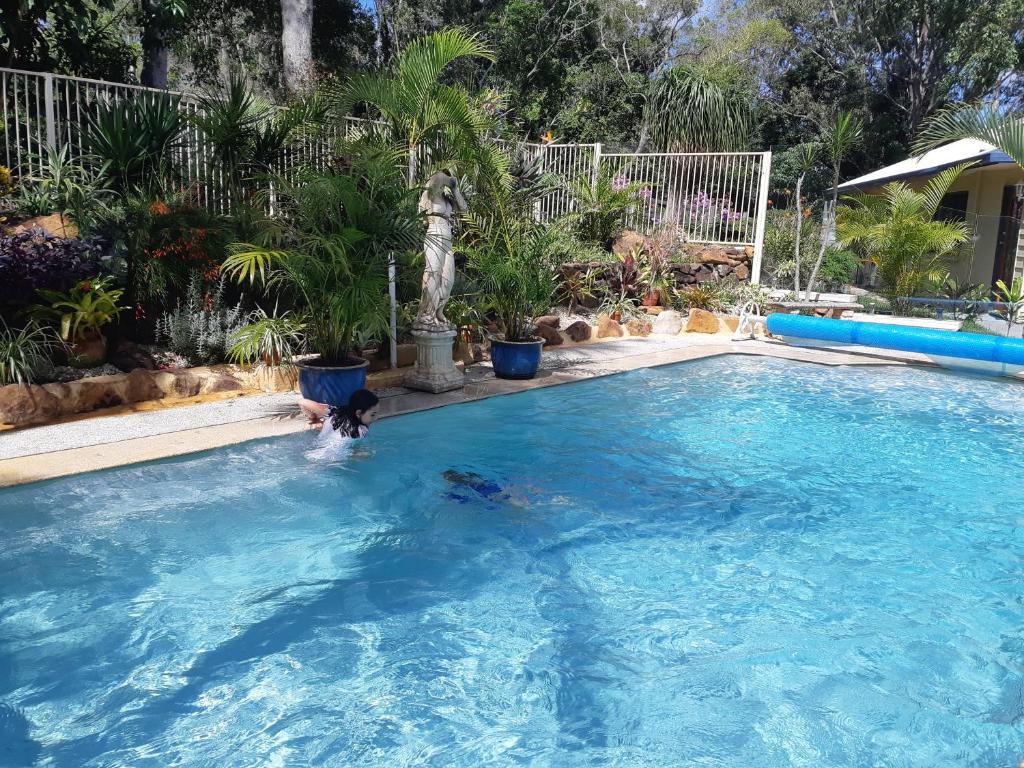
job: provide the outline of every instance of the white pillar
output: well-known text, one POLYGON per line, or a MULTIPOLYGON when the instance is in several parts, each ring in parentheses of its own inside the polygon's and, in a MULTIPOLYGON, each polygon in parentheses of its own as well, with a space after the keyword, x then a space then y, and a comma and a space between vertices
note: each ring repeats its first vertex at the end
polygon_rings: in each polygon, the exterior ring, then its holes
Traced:
POLYGON ((763 252, 764 231, 765 231, 771 162, 772 156, 771 152, 763 152, 762 159, 761 175, 756 212, 755 237, 750 283, 755 284, 760 283, 763 252))

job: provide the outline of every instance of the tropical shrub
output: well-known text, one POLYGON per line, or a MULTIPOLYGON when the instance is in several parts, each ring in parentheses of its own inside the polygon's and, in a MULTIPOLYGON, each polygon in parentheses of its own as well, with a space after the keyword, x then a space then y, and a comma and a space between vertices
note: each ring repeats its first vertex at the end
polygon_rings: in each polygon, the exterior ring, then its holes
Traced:
POLYGON ((713 312, 724 310, 729 302, 729 296, 718 283, 709 281, 701 284, 690 286, 679 291, 679 301, 683 309, 700 309, 713 312))
POLYGON ((303 348, 305 323, 302 317, 289 312, 269 314, 263 308, 257 308, 247 319, 247 324, 232 334, 227 356, 229 361, 241 364, 252 364, 269 365, 290 364, 297 353, 303 348))
POLYGON ((173 153, 187 125, 186 119, 180 108, 180 97, 161 94, 146 99, 121 101, 108 104, 101 108, 96 116, 91 116, 85 134, 85 144, 100 169, 100 181, 121 195, 142 193, 152 195, 161 194, 175 178, 173 153))
POLYGON ((113 280, 109 276, 83 279, 66 291, 38 290, 39 295, 46 303, 34 305, 30 311, 35 318, 51 324, 58 329, 62 341, 73 341, 97 333, 108 324, 116 319, 122 308, 118 305, 124 290, 112 287, 113 280))
POLYGON ((628 215, 649 191, 645 185, 637 182, 629 182, 626 175, 603 168, 594 182, 584 176, 574 181, 570 190, 575 201, 575 210, 568 215, 567 219, 574 232, 583 241, 596 244, 606 249, 610 249, 616 237, 621 233, 628 215))
POLYGON ((480 287, 479 300, 484 310, 494 317, 505 341, 518 342, 531 340, 534 336, 534 318, 549 309, 556 288, 550 250, 558 238, 552 227, 538 223, 527 217, 498 215, 486 219, 470 217, 467 229, 467 265, 477 278, 480 287))
POLYGON ((825 289, 835 289, 852 282, 860 264, 860 260, 853 251, 839 247, 829 246, 826 250, 820 266, 818 278, 825 289))
POLYGON ((387 269, 390 254, 420 249, 423 241, 423 222, 415 207, 419 190, 406 188, 406 166, 402 151, 376 146, 369 140, 360 139, 346 145, 347 167, 324 173, 309 168, 300 173, 296 184, 279 178, 278 202, 284 214, 280 222, 268 222, 259 243, 234 243, 223 266, 224 273, 240 282, 267 284, 284 290, 304 317, 307 345, 327 364, 344 364, 359 352, 356 341, 362 333, 382 338, 388 330, 387 269))
MULTIPOLYGON (((795 216, 800 215, 809 218, 810 211, 785 211, 769 210, 765 226, 762 262, 763 281, 781 288, 794 285, 794 275, 796 267, 796 239, 795 216)), ((815 226, 802 226, 801 231, 801 252, 807 253, 817 252, 820 242, 820 229, 815 226)), ((801 261, 800 284, 805 285, 813 268, 813 263, 809 259, 801 261)))
POLYGON ((85 278, 90 278, 109 270, 111 265, 111 251, 103 241, 57 238, 38 230, 32 230, 0 238, 0 312, 12 313, 24 307, 37 296, 37 290, 66 291, 85 278))
POLYGON ((51 328, 30 323, 19 329, 12 328, 0 317, 0 385, 32 383, 40 371, 49 364, 52 352, 60 346, 60 340, 51 328))
POLYGON ((211 364, 225 361, 229 355, 229 351, 236 342, 235 336, 245 327, 247 318, 241 302, 232 308, 224 305, 224 280, 211 290, 206 290, 201 276, 196 273, 189 284, 184 303, 165 313, 156 322, 155 335, 158 343, 166 345, 170 351, 187 359, 191 365, 211 364))
POLYGON ((956 166, 936 175, 919 193, 903 182, 887 184, 880 195, 859 194, 847 198, 849 204, 838 211, 836 233, 840 245, 858 248, 877 268, 877 274, 897 313, 909 311, 909 307, 901 298, 919 296, 943 281, 957 247, 967 239, 968 235, 964 222, 935 220, 934 216, 943 196, 965 166, 956 166))
POLYGON ((1024 309, 1024 285, 1020 277, 1015 277, 1009 287, 1002 279, 996 282, 996 293, 998 297, 1006 306, 1006 312, 1007 328, 1006 335, 1009 336, 1012 329, 1012 324, 1021 322, 1024 309))

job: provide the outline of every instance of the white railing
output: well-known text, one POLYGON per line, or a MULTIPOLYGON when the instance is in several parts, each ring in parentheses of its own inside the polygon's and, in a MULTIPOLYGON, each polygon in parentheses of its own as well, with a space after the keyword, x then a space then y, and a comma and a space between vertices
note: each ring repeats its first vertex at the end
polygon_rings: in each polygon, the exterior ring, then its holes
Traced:
MULTIPOLYGON (((759 281, 771 158, 771 153, 603 153, 601 144, 520 144, 529 159, 538 161, 540 169, 562 181, 558 189, 537 203, 536 214, 541 221, 551 221, 574 210, 573 185, 595 182, 601 172, 611 172, 615 184, 641 183, 644 187, 638 204, 629 216, 628 226, 646 232, 671 227, 688 242, 753 247, 752 281, 759 281)), ((84 140, 90 119, 99 115, 104 105, 130 99, 145 100, 170 94, 179 97, 179 109, 191 119, 203 114, 200 101, 187 94, 68 76, 0 68, 0 96, 3 113, 3 151, 0 162, 22 176, 36 175, 47 150, 67 147, 72 158, 81 160, 87 152, 84 140)), ((228 185, 214 172, 213 147, 192 119, 176 150, 182 186, 192 192, 197 202, 215 212, 226 213, 231 209, 228 185)), ((315 136, 306 136, 286 148, 274 170, 291 178, 299 167, 310 164, 325 169, 337 140, 366 124, 356 118, 347 119, 315 136)))

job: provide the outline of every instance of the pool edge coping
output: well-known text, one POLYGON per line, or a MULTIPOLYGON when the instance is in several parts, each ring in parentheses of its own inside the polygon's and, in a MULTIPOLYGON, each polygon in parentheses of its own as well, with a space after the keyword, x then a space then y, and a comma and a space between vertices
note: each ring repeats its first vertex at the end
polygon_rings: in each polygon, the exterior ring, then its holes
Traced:
MULTIPOLYGON (((921 365, 919 360, 789 345, 777 342, 761 341, 729 342, 705 344, 642 353, 606 360, 590 360, 565 369, 543 369, 537 379, 514 381, 491 378, 468 384, 462 389, 436 395, 422 392, 405 393, 382 398, 381 417, 386 418, 550 387, 574 383, 632 371, 730 355, 761 356, 819 365, 894 366, 921 365)), ((0 460, 0 489, 86 473, 181 456, 252 441, 309 431, 309 427, 301 418, 271 415, 238 421, 157 434, 0 460)))

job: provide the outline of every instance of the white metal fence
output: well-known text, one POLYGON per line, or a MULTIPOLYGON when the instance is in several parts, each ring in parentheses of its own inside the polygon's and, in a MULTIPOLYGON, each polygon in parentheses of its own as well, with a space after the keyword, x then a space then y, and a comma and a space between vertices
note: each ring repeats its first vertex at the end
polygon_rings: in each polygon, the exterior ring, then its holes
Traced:
MULTIPOLYGON (((538 161, 541 169, 562 181, 560 189, 540 201, 536 214, 546 222, 574 210, 573 184, 595 182, 601 172, 611 173, 614 184, 642 183, 641 197, 629 217, 628 226, 646 232, 671 226, 688 242, 754 247, 751 281, 759 281, 771 158, 771 153, 674 153, 604 154, 601 144, 528 144, 523 145, 528 158, 538 161)), ((106 104, 127 100, 154 99, 169 92, 136 86, 51 74, 0 68, 0 95, 3 113, 3 151, 0 161, 22 177, 40 172, 40 159, 48 150, 66 147, 73 158, 81 159, 87 150, 83 141, 90 118, 98 117, 106 104)), ((227 185, 216 174, 212 145, 192 121, 176 151, 182 186, 192 191, 198 203, 216 212, 226 212, 231 206, 227 185)), ((348 117, 343 125, 334 126, 320 135, 305 137, 285 150, 276 170, 288 175, 306 163, 325 167, 338 138, 358 129, 362 121, 348 117)), ((180 98, 179 108, 192 119, 202 114, 201 102, 186 94, 172 94, 180 98)))

